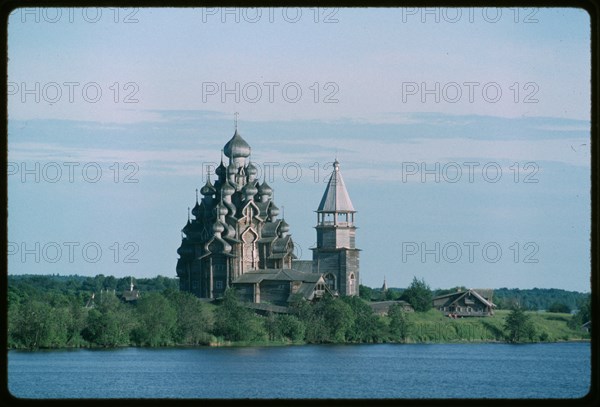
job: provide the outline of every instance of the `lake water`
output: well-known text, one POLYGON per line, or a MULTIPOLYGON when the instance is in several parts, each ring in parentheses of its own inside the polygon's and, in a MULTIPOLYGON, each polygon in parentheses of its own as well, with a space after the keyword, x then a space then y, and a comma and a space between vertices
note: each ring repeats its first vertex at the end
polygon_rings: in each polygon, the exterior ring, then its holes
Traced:
POLYGON ((591 371, 589 343, 517 344, 437 344, 315 345, 280 347, 198 348, 164 348, 160 349, 132 348, 106 350, 8 351, 8 389, 15 397, 24 398, 345 398, 577 398, 585 396, 589 390, 591 371))

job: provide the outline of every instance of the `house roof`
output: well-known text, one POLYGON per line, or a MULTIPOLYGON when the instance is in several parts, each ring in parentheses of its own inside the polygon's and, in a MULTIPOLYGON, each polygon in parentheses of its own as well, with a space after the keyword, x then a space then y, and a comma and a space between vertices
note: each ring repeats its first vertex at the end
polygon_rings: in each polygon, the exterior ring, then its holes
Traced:
POLYGON ((468 289, 470 290, 456 292, 434 297, 434 301, 447 298, 451 301, 447 304, 450 305, 455 303, 468 294, 472 294, 476 298, 485 305, 491 307, 495 307, 497 306, 485 298, 473 289, 468 289))
POLYGON ((133 301, 138 299, 139 297, 139 291, 136 289, 131 291, 129 290, 123 291, 122 295, 124 300, 127 301, 133 301))
POLYGON ((309 273, 318 276, 314 281, 307 282, 307 281, 302 282, 298 288, 295 293, 291 293, 286 301, 290 302, 293 300, 294 296, 299 294, 308 300, 312 300, 315 292, 315 287, 319 282, 323 282, 323 289, 332 296, 334 296, 334 294, 326 284, 322 280, 322 275, 315 273, 309 273))
POLYGON ((473 288, 475 289, 471 289, 476 292, 489 301, 491 301, 493 297, 493 289, 485 288, 473 288))
POLYGON ((292 262, 292 268, 299 271, 304 272, 312 272, 313 265, 313 261, 311 260, 295 260, 293 261, 292 262))
POLYGON ((296 295, 301 295, 305 298, 310 299, 314 291, 314 288, 316 284, 316 282, 303 282, 294 294, 291 293, 288 298, 288 302, 292 300, 295 294, 296 295))
POLYGON ((234 284, 260 283, 264 280, 271 281, 298 281, 310 283, 316 283, 321 276, 321 274, 315 273, 307 273, 291 269, 262 269, 258 270, 253 270, 243 274, 233 281, 234 284))
POLYGON ((278 252, 279 253, 287 253, 288 247, 288 245, 292 237, 288 235, 277 239, 273 242, 272 249, 274 253, 278 252))
POLYGON ((262 238, 273 237, 273 238, 277 236, 276 230, 279 224, 280 220, 276 220, 275 222, 268 222, 264 224, 262 230, 262 235, 261 233, 262 238))

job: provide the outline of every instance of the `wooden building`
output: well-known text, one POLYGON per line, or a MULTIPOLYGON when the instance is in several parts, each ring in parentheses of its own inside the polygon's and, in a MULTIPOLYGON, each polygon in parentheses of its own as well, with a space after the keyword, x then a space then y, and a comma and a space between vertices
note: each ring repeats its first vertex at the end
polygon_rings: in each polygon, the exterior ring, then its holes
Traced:
POLYGON ((209 174, 206 183, 200 190, 203 198, 198 202, 198 191, 196 191, 196 203, 191 212, 195 219, 190 219, 188 213, 188 221, 182 230, 182 243, 178 250, 179 258, 176 268, 180 283, 180 290, 194 293, 197 297, 213 299, 221 297, 234 280, 250 270, 291 268, 291 262, 295 257, 293 253, 293 242, 289 232, 290 228, 284 219, 278 219, 279 211, 272 198, 273 190, 264 180, 261 184, 257 178, 258 168, 249 160, 251 149, 247 142, 241 137, 236 128, 234 135, 225 145, 223 151, 229 162, 226 167, 222 157, 220 165, 215 169, 216 179, 213 186, 209 174))
POLYGON ((139 290, 134 288, 133 278, 131 276, 130 281, 130 286, 129 290, 124 290, 122 293, 121 298, 126 302, 135 302, 139 299, 140 295, 140 294, 139 290))
POLYGON ((493 316, 495 305, 491 302, 492 294, 492 290, 480 290, 470 289, 465 291, 459 291, 435 297, 433 300, 433 307, 438 310, 444 313, 445 316, 456 317, 470 317, 493 316))
POLYGON ((283 218, 278 220, 279 210, 273 200, 273 189, 264 181, 257 180, 258 169, 250 160, 251 148, 238 132, 236 127, 234 135, 224 146, 223 153, 229 159, 228 166, 222 161, 215 171, 216 179, 213 186, 209 174, 206 183, 200 190, 202 198, 199 202, 196 189, 196 203, 182 231, 182 239, 176 269, 181 291, 190 292, 201 298, 214 299, 221 298, 228 287, 236 287, 243 299, 257 303, 287 304, 290 295, 300 293, 309 301, 325 293, 336 295, 358 295, 359 267, 355 238, 356 228, 354 224, 355 211, 344 185, 337 159, 317 212, 317 244, 313 251, 313 261, 299 261, 293 253, 294 245, 287 222, 283 218))
POLYGON ((355 245, 356 227, 354 222, 356 212, 352 204, 340 171, 339 163, 336 158, 334 162, 334 169, 329 180, 324 194, 317 210, 317 244, 313 251, 313 271, 324 275, 325 280, 331 290, 341 295, 353 296, 358 295, 359 267, 359 250, 355 245))
POLYGON ((291 269, 267 269, 263 270, 247 271, 232 283, 240 300, 259 304, 262 303, 272 304, 280 306, 286 306, 293 301, 295 295, 299 295, 303 298, 309 301, 317 300, 321 298, 325 295, 334 295, 326 284, 321 274, 309 272, 301 272, 291 269))

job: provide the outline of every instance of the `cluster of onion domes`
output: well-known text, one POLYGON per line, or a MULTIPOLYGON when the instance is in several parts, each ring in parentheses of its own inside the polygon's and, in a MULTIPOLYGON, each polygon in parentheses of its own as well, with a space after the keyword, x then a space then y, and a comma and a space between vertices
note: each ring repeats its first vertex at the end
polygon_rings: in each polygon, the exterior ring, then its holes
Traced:
POLYGON ((205 295, 212 296, 212 275, 215 265, 222 266, 224 259, 230 265, 227 274, 230 279, 240 272, 236 268, 242 267, 241 271, 256 268, 263 264, 267 267, 283 267, 286 258, 293 258, 292 247, 293 243, 289 235, 290 225, 283 219, 277 219, 280 211, 273 201, 274 193, 273 188, 265 181, 260 182, 261 172, 259 166, 250 160, 251 149, 248 143, 241 137, 236 128, 234 135, 225 145, 222 151, 220 164, 209 174, 203 186, 196 190, 196 201, 191 213, 195 218, 190 218, 190 211, 188 207, 188 220, 182 230, 182 241, 177 253, 181 256, 177 264, 177 275, 187 282, 189 290, 205 295), (257 254, 250 262, 245 254, 251 252, 257 254), (243 237, 252 235, 251 242, 243 237), (211 278, 205 277, 209 269, 211 278), (228 157, 229 161, 224 163, 224 156, 228 157), (191 278, 195 274, 200 281, 191 278), (250 243, 253 247, 247 248, 250 243), (192 283, 196 283, 195 289, 192 283))
MULTIPOLYGON (((193 240, 202 240, 209 239, 211 234, 218 240, 226 252, 226 246, 231 247, 223 238, 236 239, 236 230, 226 218, 239 216, 240 205, 244 205, 250 201, 255 201, 262 209, 270 221, 275 221, 280 212, 279 208, 272 201, 273 189, 266 181, 260 182, 256 179, 260 171, 252 161, 246 160, 250 155, 251 149, 247 142, 240 136, 236 129, 235 134, 225 145, 222 153, 230 159, 228 165, 223 164, 223 155, 221 158, 221 162, 214 172, 216 178, 214 186, 209 173, 205 183, 199 191, 203 198, 198 202, 198 190, 196 190, 196 203, 190 213, 196 218, 193 222, 188 221, 182 230, 187 237, 193 240)), ((289 232, 290 227, 285 220, 280 220, 277 230, 281 237, 289 232)), ((187 246, 182 245, 181 250, 189 254, 187 246)))

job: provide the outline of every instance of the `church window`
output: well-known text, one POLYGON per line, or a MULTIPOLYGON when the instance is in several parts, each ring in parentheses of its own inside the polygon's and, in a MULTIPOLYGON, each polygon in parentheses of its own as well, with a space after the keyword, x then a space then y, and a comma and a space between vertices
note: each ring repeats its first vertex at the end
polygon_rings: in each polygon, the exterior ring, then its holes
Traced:
POLYGON ((327 274, 326 274, 324 278, 327 285, 331 290, 335 290, 336 288, 336 284, 335 277, 333 274, 329 273, 327 274))
POLYGON ((349 293, 350 295, 354 295, 355 293, 355 277, 353 273, 350 275, 349 282, 349 293))
POLYGON ((217 280, 215 283, 215 288, 218 289, 222 289, 223 287, 223 282, 221 280, 217 280))

